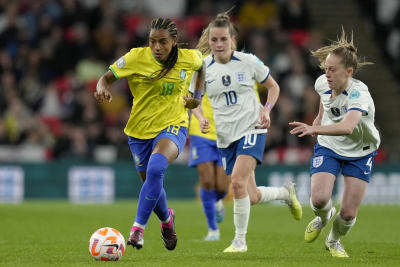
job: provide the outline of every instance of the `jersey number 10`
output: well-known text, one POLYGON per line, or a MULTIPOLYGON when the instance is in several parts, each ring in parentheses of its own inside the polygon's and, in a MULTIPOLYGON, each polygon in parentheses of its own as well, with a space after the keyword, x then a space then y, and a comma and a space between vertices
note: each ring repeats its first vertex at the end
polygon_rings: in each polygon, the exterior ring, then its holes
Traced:
POLYGON ((237 96, 235 91, 229 91, 227 92, 223 92, 224 96, 225 95, 227 106, 232 105, 237 103, 237 96))

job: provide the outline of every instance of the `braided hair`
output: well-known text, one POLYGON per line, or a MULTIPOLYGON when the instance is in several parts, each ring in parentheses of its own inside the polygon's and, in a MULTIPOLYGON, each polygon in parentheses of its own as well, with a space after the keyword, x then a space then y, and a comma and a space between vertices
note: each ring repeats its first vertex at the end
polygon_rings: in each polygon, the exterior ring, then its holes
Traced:
MULTIPOLYGON (((178 55, 178 46, 176 43, 172 48, 172 49, 167 58, 164 64, 162 69, 155 72, 148 78, 152 81, 156 81, 162 78, 169 73, 169 71, 173 68, 177 61, 178 55)), ((171 19, 167 18, 157 18, 152 20, 151 25, 151 30, 156 30, 163 29, 168 31, 169 35, 173 38, 177 38, 178 33, 176 25, 171 19)))

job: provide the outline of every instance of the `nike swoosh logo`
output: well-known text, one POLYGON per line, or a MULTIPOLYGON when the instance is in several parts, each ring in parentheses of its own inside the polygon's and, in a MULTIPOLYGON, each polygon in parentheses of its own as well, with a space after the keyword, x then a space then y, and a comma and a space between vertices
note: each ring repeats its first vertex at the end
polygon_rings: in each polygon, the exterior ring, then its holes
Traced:
POLYGON ((151 201, 157 200, 154 198, 150 198, 146 196, 145 195, 145 199, 151 201))
POLYGON ((243 146, 243 149, 246 149, 254 147, 255 146, 243 146))
POLYGON ((364 171, 364 175, 369 175, 371 173, 369 172, 364 171))
POLYGON ((108 244, 110 245, 105 245, 103 246, 111 247, 115 247, 117 250, 119 247, 119 245, 117 244, 108 244))
POLYGON ((207 81, 207 84, 209 84, 215 81, 215 79, 209 81, 207 81))

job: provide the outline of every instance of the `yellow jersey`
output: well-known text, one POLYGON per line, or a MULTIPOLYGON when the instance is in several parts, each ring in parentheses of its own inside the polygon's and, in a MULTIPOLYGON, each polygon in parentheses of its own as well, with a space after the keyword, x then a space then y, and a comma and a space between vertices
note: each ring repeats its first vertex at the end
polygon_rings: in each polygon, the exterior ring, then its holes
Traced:
POLYGON ((133 97, 132 109, 126 126, 124 132, 129 136, 140 139, 149 139, 154 138, 163 130, 171 125, 178 127, 188 127, 188 113, 182 102, 183 95, 187 93, 187 81, 189 74, 199 69, 202 65, 202 55, 200 51, 192 49, 178 49, 178 58, 175 65, 166 76, 156 81, 150 81, 144 77, 150 77, 153 73, 162 69, 163 65, 153 57, 150 47, 143 47, 132 49, 113 64, 109 68, 117 79, 126 77, 133 97))
POLYGON ((189 131, 189 135, 193 135, 209 139, 215 141, 217 137, 216 134, 216 127, 214 119, 212 107, 207 95, 207 93, 205 93, 202 99, 201 107, 203 112, 204 117, 208 119, 210 128, 208 133, 205 134, 201 132, 200 125, 200 124, 197 118, 192 114, 191 114, 189 131))

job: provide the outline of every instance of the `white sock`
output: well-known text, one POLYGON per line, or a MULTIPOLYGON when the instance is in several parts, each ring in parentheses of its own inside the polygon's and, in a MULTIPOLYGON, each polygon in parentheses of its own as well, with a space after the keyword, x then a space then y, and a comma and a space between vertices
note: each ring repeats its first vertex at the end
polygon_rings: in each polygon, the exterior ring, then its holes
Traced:
POLYGON ((261 195, 260 201, 257 203, 263 203, 268 202, 272 200, 287 200, 289 197, 289 193, 287 189, 283 187, 270 187, 260 186, 256 188, 260 191, 261 195))
POLYGON ((319 209, 313 206, 313 204, 311 198, 310 199, 310 205, 312 209, 313 210, 315 215, 320 217, 324 225, 326 224, 329 218, 330 213, 329 213, 332 207, 332 203, 331 198, 328 202, 323 208, 319 209))
POLYGON ((239 239, 245 241, 250 213, 250 199, 248 195, 247 197, 240 199, 234 199, 234 215, 235 235, 235 239, 239 239))
POLYGON ((133 226, 138 227, 144 229, 145 229, 146 226, 144 225, 142 225, 138 223, 135 221, 133 225, 133 226))
POLYGON ((356 221, 356 217, 353 219, 349 221, 346 221, 341 218, 340 213, 336 216, 336 217, 333 223, 333 226, 330 232, 328 237, 328 241, 336 241, 340 239, 340 237, 346 235, 354 225, 356 221))

